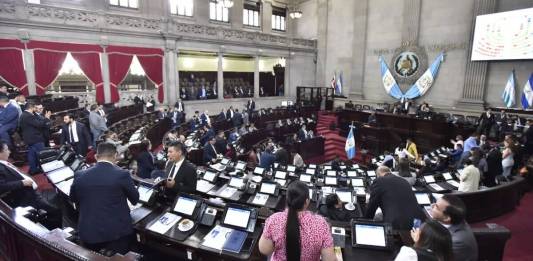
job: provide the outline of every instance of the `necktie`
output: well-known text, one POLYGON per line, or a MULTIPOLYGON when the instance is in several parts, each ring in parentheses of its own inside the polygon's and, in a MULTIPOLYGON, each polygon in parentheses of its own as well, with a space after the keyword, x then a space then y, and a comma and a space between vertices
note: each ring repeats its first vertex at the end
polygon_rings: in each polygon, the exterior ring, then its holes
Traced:
POLYGON ((75 141, 74 142, 74 137, 72 129, 72 125, 69 125, 69 132, 70 138, 70 142, 72 145, 75 141))

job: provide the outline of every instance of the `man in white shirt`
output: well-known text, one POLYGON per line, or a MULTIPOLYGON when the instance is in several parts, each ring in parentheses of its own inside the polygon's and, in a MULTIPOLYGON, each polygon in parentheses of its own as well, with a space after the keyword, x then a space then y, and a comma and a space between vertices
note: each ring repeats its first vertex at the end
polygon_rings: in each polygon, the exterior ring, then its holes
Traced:
POLYGON ((6 143, 0 140, 0 195, 4 195, 1 199, 13 208, 30 206, 38 210, 41 209, 47 211, 47 218, 43 223, 48 229, 61 228, 62 221, 61 211, 44 200, 36 190, 37 186, 36 182, 28 175, 18 170, 18 168, 8 162, 10 151, 6 143))
POLYGON ((468 158, 463 162, 465 163, 465 167, 461 172, 460 177, 460 181, 458 191, 463 192, 471 192, 478 191, 479 186, 480 174, 480 173, 477 167, 473 165, 472 159, 468 158))

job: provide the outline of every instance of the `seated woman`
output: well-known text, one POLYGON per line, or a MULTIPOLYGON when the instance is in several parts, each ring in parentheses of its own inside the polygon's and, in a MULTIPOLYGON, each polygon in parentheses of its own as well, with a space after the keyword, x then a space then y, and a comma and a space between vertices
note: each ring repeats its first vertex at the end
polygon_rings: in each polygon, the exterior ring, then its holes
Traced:
POLYGON ((320 206, 319 212, 322 216, 326 217, 331 220, 336 221, 342 221, 346 222, 356 216, 350 215, 352 214, 343 208, 343 203, 340 199, 337 194, 332 193, 327 196, 325 205, 320 206))
POLYGON ((142 178, 151 178, 151 175, 152 171, 156 169, 154 163, 153 155, 152 155, 150 151, 151 149, 151 144, 149 140, 143 140, 141 143, 139 154, 137 155, 135 159, 137 163, 137 176, 141 177, 142 178))
POLYGON ((429 219, 418 229, 413 229, 411 232, 411 236, 414 242, 414 246, 412 247, 403 246, 394 261, 432 260, 437 261, 449 261, 453 260, 452 255, 452 242, 451 235, 447 228, 442 225, 439 222, 429 219))
POLYGON ((263 233, 259 241, 259 249, 261 253, 268 256, 272 255, 270 260, 296 260, 317 261, 322 260, 326 261, 337 260, 333 248, 333 239, 331 234, 329 225, 323 217, 306 210, 310 202, 309 195, 309 189, 306 184, 300 181, 295 181, 289 185, 286 198, 287 208, 285 211, 276 213, 270 216, 265 222, 263 233))

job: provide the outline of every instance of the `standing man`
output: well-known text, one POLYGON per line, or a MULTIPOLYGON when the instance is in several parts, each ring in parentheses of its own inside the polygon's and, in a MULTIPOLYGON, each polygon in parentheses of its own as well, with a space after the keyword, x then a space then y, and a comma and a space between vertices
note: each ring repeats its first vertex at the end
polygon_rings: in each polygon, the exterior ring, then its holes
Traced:
POLYGON ((65 126, 63 124, 60 138, 61 144, 70 144, 78 155, 86 156, 88 150, 91 145, 90 135, 87 129, 83 123, 77 122, 72 114, 68 114, 64 116, 64 120, 65 126))
POLYGON ((130 211, 127 200, 134 205, 139 201, 139 194, 128 171, 125 170, 115 165, 117 152, 116 147, 112 144, 104 142, 98 145, 96 157, 97 161, 96 165, 88 169, 76 173, 70 192, 70 198, 79 211, 78 229, 81 242, 86 247, 97 252, 103 248, 123 254, 128 252, 133 233, 132 221, 130 215, 130 211))
POLYGON ((238 109, 235 109, 235 112, 232 119, 233 127, 240 127, 238 126, 242 125, 243 118, 241 112, 240 114, 238 109))
MULTIPOLYGON (((50 147, 50 137, 51 139, 50 129, 48 125, 47 127, 46 127, 42 129, 42 133, 44 138, 44 146, 46 147, 50 147)), ((36 104, 36 106, 35 115, 44 120, 44 116, 43 114, 44 110, 44 106, 41 104, 36 104)))
POLYGON ((14 132, 17 127, 19 116, 18 110, 14 105, 10 103, 7 95, 0 93, 0 105, 2 108, 0 111, 0 140, 4 141, 9 147, 13 146, 11 139, 10 134, 14 132))
POLYGON ((249 99, 246 106, 248 113, 251 114, 255 109, 255 101, 252 100, 254 99, 249 99))
POLYGON ((177 98, 179 99, 177 100, 174 106, 178 112, 183 113, 184 111, 184 105, 181 99, 177 98))
POLYGON ((453 255, 455 260, 474 261, 478 260, 478 248, 476 240, 470 227, 465 220, 466 212, 466 207, 461 199, 450 194, 444 194, 444 196, 440 198, 432 205, 431 212, 431 217, 441 223, 450 231, 452 238, 452 243, 453 255))
POLYGON ((413 220, 416 218, 421 220, 425 220, 425 217, 420 207, 417 202, 414 192, 413 192, 410 184, 404 179, 398 176, 392 174, 389 168, 385 166, 379 166, 376 171, 378 177, 375 179, 370 188, 370 196, 365 217, 370 219, 374 218, 377 208, 380 207, 383 213, 383 221, 391 224, 393 229, 398 230, 408 230, 412 228, 413 220))
POLYGON ((168 161, 165 168, 165 172, 167 179, 165 183, 165 192, 167 196, 173 200, 179 192, 191 193, 196 191, 197 175, 195 166, 186 160, 186 148, 184 144, 180 142, 172 142, 168 144, 168 150, 167 155, 168 161))
POLYGON ((231 105, 230 107, 227 111, 226 114, 226 118, 229 122, 230 121, 233 119, 234 115, 233 107, 231 105))
POLYGON ((103 132, 107 130, 107 126, 105 118, 99 113, 99 110, 98 105, 94 104, 91 107, 91 111, 89 117, 90 128, 91 132, 93 135, 93 142, 92 144, 93 148, 96 148, 96 142, 103 133, 103 132))
POLYGON ((39 153, 44 147, 44 142, 43 129, 48 128, 49 130, 51 123, 50 119, 51 115, 51 111, 47 111, 44 116, 44 118, 35 115, 36 109, 36 105, 30 101, 27 106, 26 110, 22 113, 20 121, 20 127, 22 131, 22 137, 24 141, 28 147, 28 162, 30 166, 29 173, 31 174, 35 174, 39 172, 39 153))

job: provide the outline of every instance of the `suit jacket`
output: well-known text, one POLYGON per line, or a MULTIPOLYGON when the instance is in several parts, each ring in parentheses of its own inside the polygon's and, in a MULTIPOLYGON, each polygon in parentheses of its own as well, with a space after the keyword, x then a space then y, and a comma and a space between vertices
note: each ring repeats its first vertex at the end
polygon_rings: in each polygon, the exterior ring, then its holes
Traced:
POLYGON ((255 101, 251 100, 249 100, 247 104, 247 107, 248 111, 252 111, 255 110, 255 101))
POLYGON ((466 222, 462 222, 462 223, 455 225, 450 226, 448 229, 450 231, 452 238, 452 251, 453 249, 454 260, 474 261, 478 260, 478 249, 477 242, 472 231, 470 227, 466 222))
POLYGON ((20 123, 20 127, 22 131, 22 137, 24 141, 27 145, 32 145, 41 142, 45 141, 43 134, 43 129, 50 128, 51 123, 49 119, 42 118, 27 111, 24 111, 21 116, 20 123))
POLYGON ((91 111, 89 115, 89 119, 90 127, 91 130, 106 131, 107 129, 105 118, 95 111, 91 111))
POLYGON ((82 242, 91 244, 112 241, 133 233, 132 221, 130 215, 130 211, 127 200, 136 205, 139 199, 139 194, 128 171, 110 163, 106 162, 98 162, 96 165, 88 169, 76 173, 74 179, 70 192, 70 197, 73 203, 75 203, 79 211, 78 228, 80 238, 82 242))
POLYGON ((215 147, 217 151, 218 152, 224 154, 225 154, 227 145, 227 143, 226 139, 217 137, 215 143, 215 147))
POLYGON ((216 120, 217 121, 222 121, 226 120, 226 114, 224 112, 220 112, 217 117, 216 120))
POLYGON ((376 209, 380 207, 383 213, 384 222, 391 224, 393 229, 406 230, 411 229, 413 223, 413 219, 417 218, 421 220, 425 220, 425 216, 417 202, 415 195, 411 188, 411 186, 405 179, 391 174, 390 174, 385 176, 375 179, 370 188, 370 197, 365 217, 371 219, 374 217, 376 209))
POLYGON ((266 170, 271 170, 274 163, 276 159, 276 157, 275 155, 271 153, 263 152, 260 157, 260 163, 259 161, 260 166, 266 170))
POLYGON ((8 203, 13 207, 30 205, 32 204, 28 204, 35 198, 36 194, 32 187, 25 187, 22 182, 23 177, 15 171, 9 167, 1 163, 0 164, 0 196, 6 194, 2 199, 8 203))
POLYGON ((151 172, 156 169, 155 165, 154 164, 154 159, 152 155, 151 155, 149 151, 143 151, 138 155, 136 159, 137 163, 137 176, 144 178, 151 178, 151 172))
POLYGON ((9 103, 8 102, 7 106, 0 111, 0 127, 1 129, 6 131, 14 129, 17 127, 19 115, 18 110, 13 104, 9 103))
POLYGON ((204 163, 208 163, 214 158, 216 159, 218 150, 216 153, 215 151, 211 145, 212 144, 206 143, 205 144, 203 148, 203 161, 204 163))
MULTIPOLYGON (((91 143, 91 139, 90 134, 86 128, 84 124, 81 123, 76 121, 75 123, 76 125, 76 130, 78 138, 78 146, 82 152, 85 151, 85 154, 81 152, 82 156, 86 154, 87 150, 91 143)), ((74 142, 70 140, 69 126, 65 123, 62 127, 62 130, 60 138, 60 142, 61 144, 65 144, 67 143, 71 144, 74 142)))
POLYGON ((202 125, 204 125, 208 124, 208 118, 209 116, 205 114, 201 114, 200 117, 200 118, 202 125))
MULTIPOLYGON (((175 181, 175 186, 172 188, 166 190, 166 194, 171 197, 176 197, 179 192, 192 193, 196 191, 197 176, 196 171, 196 167, 191 163, 186 160, 184 160, 179 169, 174 179, 175 181)), ((166 166, 165 171, 165 176, 169 177, 170 171, 175 163, 169 161, 166 166)))
POLYGON ((243 124, 242 123, 243 118, 241 113, 237 112, 235 112, 234 115, 233 119, 232 117, 232 122, 234 127, 237 127, 243 124))
POLYGON ((233 112, 233 116, 235 116, 235 112, 231 110, 229 108, 226 113, 226 118, 228 121, 232 119, 233 118, 232 116, 232 112, 233 112))
POLYGON ((302 141, 307 139, 307 136, 305 132, 301 129, 298 132, 298 139, 302 141))

